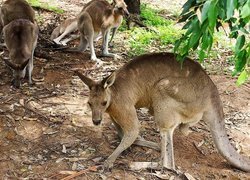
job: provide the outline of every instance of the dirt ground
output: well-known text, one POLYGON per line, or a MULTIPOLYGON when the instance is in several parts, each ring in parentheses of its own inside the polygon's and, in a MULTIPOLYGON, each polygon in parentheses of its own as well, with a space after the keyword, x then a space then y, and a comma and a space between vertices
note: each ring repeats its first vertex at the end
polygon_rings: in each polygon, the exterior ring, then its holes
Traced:
MULTIPOLYGON (((100 79, 129 61, 122 43, 116 37, 115 41, 118 45, 110 50, 124 57, 120 60, 115 60, 108 58, 101 58, 106 63, 99 68, 89 60, 90 56, 89 51, 82 53, 68 53, 60 51, 53 51, 46 40, 56 24, 61 18, 53 13, 38 10, 37 15, 44 15, 40 33, 39 43, 35 53, 35 58, 33 78, 36 83, 30 88, 25 79, 20 90, 11 86, 12 73, 3 62, 0 62, 0 168, 0 179, 63 179, 72 175, 77 179, 179 179, 250 179, 250 173, 245 173, 230 166, 217 152, 214 146, 208 129, 202 121, 190 129, 192 133, 184 137, 177 129, 174 136, 175 161, 178 169, 185 174, 176 174, 167 170, 163 176, 159 169, 134 171, 129 169, 129 163, 133 161, 141 161, 155 162, 159 160, 160 152, 151 149, 133 145, 116 160, 114 168, 110 171, 104 171, 101 167, 102 163, 113 151, 118 146, 119 142, 115 129, 107 115, 101 126, 93 126, 91 119, 91 113, 87 103, 88 90, 73 72, 77 68, 96 79, 100 79)), ((226 125, 230 140, 240 153, 250 157, 250 84, 245 84, 240 87, 236 87, 235 82, 236 80, 220 71, 213 72, 208 69, 210 76, 217 86, 219 90, 224 107, 226 125)), ((159 132, 153 120, 143 108, 137 112, 141 125, 141 134, 145 139, 160 142, 159 132)), ((79 9, 85 2, 74 0, 68 1, 60 1, 62 8, 67 10, 63 17, 74 14, 71 8, 79 9)), ((100 55, 100 42, 97 46, 97 55, 100 55)), ((6 48, 3 55, 8 56, 6 48)))

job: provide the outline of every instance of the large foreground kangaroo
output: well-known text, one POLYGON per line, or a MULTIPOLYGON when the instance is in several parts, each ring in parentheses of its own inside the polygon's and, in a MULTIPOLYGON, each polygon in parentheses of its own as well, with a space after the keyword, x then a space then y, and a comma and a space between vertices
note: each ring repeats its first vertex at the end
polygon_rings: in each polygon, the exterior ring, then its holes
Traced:
POLYGON ((199 64, 187 58, 182 65, 176 61, 174 54, 168 53, 159 53, 140 56, 129 62, 116 72, 112 73, 110 76, 98 82, 94 81, 78 72, 76 73, 80 78, 90 88, 89 102, 92 112, 92 120, 95 125, 100 124, 104 112, 108 112, 116 127, 119 134, 122 138, 121 142, 115 150, 108 158, 105 163, 106 167, 110 168, 118 156, 126 149, 134 143, 139 134, 139 123, 136 112, 136 108, 146 107, 150 110, 160 130, 161 140, 161 158, 160 162, 163 167, 175 169, 173 145, 173 133, 175 128, 179 126, 181 131, 186 133, 189 127, 202 119, 209 125, 212 136, 216 146, 221 155, 234 166, 244 171, 250 172, 250 160, 238 154, 234 148, 230 143, 226 133, 223 114, 223 109, 217 88, 209 77, 199 64))
POLYGON ((38 33, 38 27, 35 21, 35 13, 31 6, 24 0, 8 0, 3 3, 1 9, 0 18, 1 24, 3 28, 3 34, 6 45, 9 52, 9 59, 4 59, 1 57, 6 63, 9 66, 13 69, 14 83, 15 87, 20 87, 21 80, 25 75, 26 70, 29 80, 29 84, 33 84, 32 83, 31 75, 33 70, 33 54, 37 43, 38 33))

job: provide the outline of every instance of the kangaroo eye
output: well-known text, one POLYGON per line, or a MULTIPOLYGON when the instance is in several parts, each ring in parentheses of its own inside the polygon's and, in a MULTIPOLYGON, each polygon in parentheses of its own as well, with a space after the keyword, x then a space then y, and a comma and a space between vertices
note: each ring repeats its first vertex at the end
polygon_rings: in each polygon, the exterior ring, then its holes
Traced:
POLYGON ((101 103, 104 107, 105 106, 107 105, 107 101, 105 101, 101 103))
POLYGON ((91 108, 92 106, 92 105, 89 101, 88 104, 91 108))

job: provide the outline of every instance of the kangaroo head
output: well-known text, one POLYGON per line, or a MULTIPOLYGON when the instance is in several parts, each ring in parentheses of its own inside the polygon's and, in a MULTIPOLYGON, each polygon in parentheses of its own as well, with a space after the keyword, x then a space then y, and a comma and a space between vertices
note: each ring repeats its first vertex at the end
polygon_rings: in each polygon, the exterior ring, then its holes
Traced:
POLYGON ((20 64, 16 64, 12 62, 8 59, 7 58, 3 58, 0 56, 3 61, 12 69, 13 69, 13 74, 14 78, 13 83, 16 88, 19 88, 21 84, 21 79, 24 78, 25 74, 25 70, 24 70, 28 63, 29 63, 29 59, 20 64))
POLYGON ((113 84, 115 81, 115 77, 116 77, 115 73, 113 73, 109 76, 100 81, 97 82, 87 77, 80 73, 81 72, 76 71, 76 73, 83 82, 88 86, 90 91, 88 103, 92 111, 92 120, 95 125, 99 125, 100 124, 102 120, 102 116, 109 106, 111 102, 111 95, 110 88, 113 84))
POLYGON ((128 16, 129 15, 129 11, 128 13, 126 2, 125 4, 124 0, 114 0, 113 3, 114 8, 115 12, 121 15, 124 15, 128 16))

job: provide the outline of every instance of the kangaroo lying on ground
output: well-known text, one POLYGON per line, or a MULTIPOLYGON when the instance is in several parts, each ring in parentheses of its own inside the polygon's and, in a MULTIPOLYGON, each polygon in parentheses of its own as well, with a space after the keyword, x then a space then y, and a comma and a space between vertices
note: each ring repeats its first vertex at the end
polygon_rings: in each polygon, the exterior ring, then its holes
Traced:
MULTIPOLYGON (((124 14, 129 14, 126 7, 127 7, 123 0, 114 0, 113 5, 109 4, 106 0, 93 0, 86 4, 86 5, 83 9, 79 15, 78 22, 78 28, 80 32, 80 44, 76 49, 72 49, 68 51, 85 51, 88 46, 90 47, 91 55, 91 60, 100 62, 101 60, 98 59, 95 54, 93 41, 101 32, 103 40, 102 47, 102 56, 115 57, 114 54, 108 52, 108 41, 110 33, 110 28, 118 28, 122 21, 124 14)), ((117 29, 113 30, 116 31, 117 29)))
POLYGON ((154 118, 160 130, 161 140, 161 155, 160 164, 164 167, 171 169, 175 169, 173 145, 173 133, 175 128, 179 126, 181 131, 185 134, 188 132, 189 127, 193 125, 202 119, 209 125, 212 136, 216 146, 221 155, 234 166, 244 171, 250 172, 250 159, 239 155, 230 143, 226 133, 223 114, 223 110, 218 91, 215 85, 199 64, 187 58, 182 65, 176 61, 174 54, 170 53, 159 53, 140 56, 131 61, 115 72, 108 77, 98 82, 92 80, 79 72, 76 72, 79 77, 90 89, 89 99, 88 103, 92 111, 92 119, 94 124, 97 125, 101 123, 104 111, 109 114, 118 131, 118 135, 120 135, 122 139, 120 144, 105 162, 105 167, 111 168, 115 160, 122 152, 134 143, 139 134, 139 123, 136 112, 136 108, 147 107, 154 118))
POLYGON ((72 35, 68 38, 61 41, 64 37, 72 33, 77 31, 78 30, 77 25, 77 18, 75 17, 72 17, 68 18, 64 21, 57 27, 54 29, 51 35, 50 39, 54 41, 57 44, 67 45, 68 42, 75 39, 79 38, 79 35, 72 35))
POLYGON ((38 33, 38 27, 35 21, 35 15, 34 11, 30 5, 24 0, 8 0, 4 2, 1 8, 1 12, 0 17, 3 28, 3 34, 5 43, 7 48, 9 52, 9 56, 10 60, 1 57, 5 62, 9 66, 13 69, 14 83, 15 87, 20 87, 21 80, 25 75, 26 70, 28 75, 29 80, 29 84, 32 84, 32 80, 31 76, 33 69, 33 54, 37 43, 38 33))

